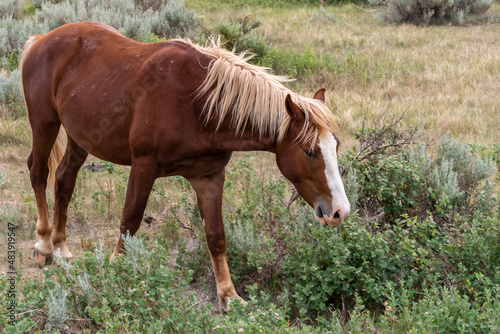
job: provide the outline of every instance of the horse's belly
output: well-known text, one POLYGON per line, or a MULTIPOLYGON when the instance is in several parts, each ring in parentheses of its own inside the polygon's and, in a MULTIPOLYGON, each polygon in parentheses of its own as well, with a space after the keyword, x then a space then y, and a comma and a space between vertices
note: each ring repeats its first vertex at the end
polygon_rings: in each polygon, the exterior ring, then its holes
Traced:
POLYGON ((106 114, 87 116, 85 111, 77 113, 72 113, 72 117, 66 121, 62 114, 62 122, 65 127, 68 134, 79 146, 89 153, 101 159, 115 163, 125 165, 130 165, 131 161, 131 157, 128 133, 129 133, 129 128, 126 121, 106 114))

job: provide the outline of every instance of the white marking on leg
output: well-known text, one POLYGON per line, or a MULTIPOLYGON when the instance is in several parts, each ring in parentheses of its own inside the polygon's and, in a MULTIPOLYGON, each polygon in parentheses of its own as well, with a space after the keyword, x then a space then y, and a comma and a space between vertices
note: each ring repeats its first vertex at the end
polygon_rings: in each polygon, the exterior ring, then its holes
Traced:
POLYGON ((350 211, 350 204, 347 198, 339 171, 336 150, 337 146, 337 142, 331 133, 327 133, 320 139, 319 144, 323 157, 325 165, 325 174, 330 191, 332 195, 332 216, 339 209, 345 214, 350 211))

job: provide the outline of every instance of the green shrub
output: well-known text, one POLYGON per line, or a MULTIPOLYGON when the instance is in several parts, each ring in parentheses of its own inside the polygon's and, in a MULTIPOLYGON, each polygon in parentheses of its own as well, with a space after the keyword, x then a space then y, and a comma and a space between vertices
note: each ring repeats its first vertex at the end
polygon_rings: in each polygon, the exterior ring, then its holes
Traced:
POLYGON ((471 297, 478 301, 484 300, 485 295, 488 290, 495 291, 500 285, 500 246, 498 242, 500 235, 500 228, 499 223, 498 206, 496 210, 490 210, 486 213, 478 214, 470 221, 465 221, 460 228, 459 233, 461 237, 456 243, 450 243, 442 248, 442 255, 447 258, 449 264, 453 269, 449 275, 449 278, 454 284, 462 287, 463 292, 467 292, 471 297))
POLYGON ((383 212, 386 218, 393 221, 406 213, 415 212, 418 206, 419 194, 423 183, 422 176, 418 173, 416 164, 410 164, 399 156, 390 156, 377 159, 370 159, 356 166, 356 172, 359 177, 358 182, 362 191, 358 195, 362 206, 369 215, 376 215, 383 212))
MULTIPOLYGON (((425 284, 425 274, 419 275, 418 270, 431 262, 428 252, 414 240, 415 236, 412 232, 404 229, 405 221, 382 232, 371 232, 358 219, 354 218, 345 223, 347 227, 337 231, 326 230, 320 226, 303 221, 286 241, 290 246, 288 255, 283 265, 283 273, 286 278, 284 285, 290 293, 295 309, 300 315, 309 314, 319 314, 330 307, 341 308, 343 300, 347 301, 357 293, 371 307, 382 304, 388 297, 388 283, 403 284, 402 288, 408 289, 414 299, 417 292, 414 287, 425 284)), ((420 226, 428 226, 431 222, 423 222, 420 226)))
POLYGON ((500 248, 497 241, 500 236, 498 221, 498 206, 488 213, 491 217, 475 217, 472 223, 466 222, 453 230, 439 227, 431 218, 421 221, 415 218, 404 218, 391 226, 372 223, 364 223, 357 217, 350 218, 338 231, 330 231, 304 219, 285 239, 288 246, 288 253, 283 264, 283 286, 289 293, 292 311, 298 314, 315 317, 324 314, 329 308, 342 309, 344 303, 350 306, 356 293, 367 308, 378 311, 387 300, 393 309, 402 312, 410 308, 419 300, 428 296, 426 289, 441 286, 451 286, 479 314, 481 304, 487 302, 489 297, 498 288, 500 280, 499 262, 500 248))
POLYGON ((406 149, 404 145, 393 140, 401 135, 396 132, 384 133, 384 139, 377 137, 382 134, 377 130, 365 129, 357 136, 362 143, 361 149, 354 149, 346 154, 350 168, 356 175, 354 182, 359 189, 358 202, 366 215, 373 216, 383 212, 384 221, 394 221, 404 214, 425 219, 429 214, 439 221, 449 223, 453 221, 455 214, 467 216, 477 209, 488 210, 493 185, 489 180, 498 172, 491 157, 482 157, 472 152, 470 146, 446 135, 439 141, 434 156, 429 153, 424 145, 406 149), (362 152, 366 147, 373 147, 373 151, 362 152), (383 148, 391 147, 391 151, 386 153, 383 148))
MULTIPOLYGON (((80 259, 73 260, 71 265, 59 264, 44 272, 45 279, 41 281, 27 278, 22 289, 22 294, 18 301, 18 313, 36 307, 41 310, 51 329, 61 328, 68 317, 91 321, 100 333, 135 332, 154 333, 158 332, 173 333, 183 333, 206 332, 213 326, 208 307, 194 307, 198 304, 189 288, 188 283, 191 279, 191 273, 168 268, 168 249, 156 244, 153 251, 147 250, 140 239, 136 239, 133 246, 129 241, 128 248, 142 254, 150 252, 147 258, 136 259, 129 256, 119 256, 111 264, 108 257, 103 256, 102 249, 97 248, 95 254, 88 253, 80 259)), ((28 323, 35 327, 36 314, 27 311, 16 321, 18 332, 28 323)), ((2 290, 5 285, 2 280, 2 290)))
MULTIPOLYGON (((500 313, 499 300, 500 296, 499 291, 486 291, 484 301, 475 301, 453 288, 432 288, 423 292, 424 297, 420 300, 416 301, 411 307, 396 309, 400 312, 395 312, 391 311, 380 317, 382 324, 396 333, 409 332, 427 333, 431 332, 452 333, 493 333, 498 331, 500 324, 499 317, 500 313)), ((388 305, 392 305, 389 300, 388 305)))
POLYGON ((263 58, 258 61, 259 65, 271 68, 277 73, 295 78, 303 78, 312 74, 316 71, 322 68, 324 69, 326 65, 325 59, 315 54, 311 48, 307 47, 301 52, 289 50, 285 51, 277 48, 272 48, 263 58))
POLYGON ((223 46, 229 50, 239 53, 247 51, 255 55, 255 60, 261 59, 263 57, 268 53, 269 47, 266 41, 266 37, 255 32, 254 30, 260 26, 260 21, 257 19, 252 19, 248 16, 228 22, 223 22, 217 25, 214 29, 211 35, 219 35, 221 38, 221 42, 225 44, 223 46))

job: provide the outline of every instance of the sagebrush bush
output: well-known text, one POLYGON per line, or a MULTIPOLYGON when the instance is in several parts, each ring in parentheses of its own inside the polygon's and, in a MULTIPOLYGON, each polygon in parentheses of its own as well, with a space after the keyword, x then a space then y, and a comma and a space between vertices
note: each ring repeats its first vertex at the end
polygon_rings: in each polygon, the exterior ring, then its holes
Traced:
POLYGON ((185 38, 193 38, 198 24, 193 10, 187 10, 183 2, 169 1, 158 13, 158 15, 153 16, 151 24, 151 31, 157 36, 161 38, 167 38, 167 39, 180 37, 185 38))
POLYGON ((50 297, 47 304, 48 308, 47 324, 46 327, 49 331, 53 331, 62 328, 68 318, 67 311, 67 300, 68 292, 62 287, 57 283, 55 283, 54 289, 48 292, 50 297))
MULTIPOLYGON (((33 15, 28 15, 18 20, 11 15, 0 16, 0 58, 5 58, 10 52, 19 53, 28 37, 37 33, 45 33, 67 23, 79 21, 96 21, 107 24, 115 28, 128 37, 141 41, 146 40, 151 33, 155 33, 160 37, 172 38, 177 37, 194 37, 194 32, 198 28, 195 17, 195 12, 187 10, 182 1, 159 1, 162 3, 128 0, 124 1, 110 0, 79 2, 74 0, 55 2, 43 2, 38 6, 33 7, 35 11, 33 15)), ((22 3, 16 1, 9 6, 17 6, 17 11, 22 11, 22 3)))
POLYGON ((78 10, 78 2, 74 1, 73 3, 69 2, 52 3, 48 2, 43 2, 41 10, 36 12, 36 22, 41 25, 48 30, 41 32, 42 33, 52 30, 67 23, 87 20, 87 14, 81 6, 78 10))
MULTIPOLYGON (((7 227, 8 223, 13 224, 18 227, 22 221, 22 216, 18 206, 14 206, 10 204, 6 204, 8 205, 5 207, 0 215, 0 219, 4 224, 7 227)), ((0 170, 0 181, 4 183, 5 177, 5 175, 0 170)))
POLYGON ((136 273, 141 273, 147 275, 149 274, 150 270, 148 261, 152 254, 146 247, 142 239, 140 238, 133 238, 127 231, 127 235, 121 235, 124 243, 125 250, 128 256, 128 258, 132 267, 136 273))
POLYGON ((11 52, 20 53, 24 44, 29 37, 36 33, 44 33, 49 31, 48 26, 39 25, 35 23, 33 19, 23 20, 16 20, 11 17, 6 17, 0 23, 0 59, 8 56, 11 52))
MULTIPOLYGON (((496 166, 497 171, 500 171, 500 144, 482 144, 478 143, 480 144, 470 144, 472 154, 479 154, 481 157, 486 158, 492 159, 493 162, 496 166)), ((496 180, 500 182, 500 173, 497 173, 497 175, 496 180)))
POLYGON ((275 240, 265 234, 264 231, 258 231, 256 226, 252 222, 251 220, 245 220, 243 221, 238 221, 230 222, 226 232, 227 244, 227 251, 229 260, 234 259, 233 265, 244 266, 251 270, 261 271, 266 264, 272 263, 275 259, 277 255, 273 252, 273 248, 275 240), (241 259, 241 263, 234 263, 241 259))
POLYGON ((13 19, 18 19, 19 17, 20 11, 18 5, 18 1, 16 0, 5 0, 1 2, 0 3, 0 19, 4 19, 8 17, 15 18, 13 19))
POLYGON ((403 23, 407 23, 419 25, 422 24, 426 25, 436 23, 441 23, 446 21, 458 24, 463 24, 465 19, 470 16, 484 14, 491 6, 493 0, 386 0, 385 3, 387 7, 381 14, 380 18, 385 22, 398 24, 403 23))
POLYGON ((20 80, 20 71, 16 69, 9 74, 0 73, 0 115, 9 115, 15 117, 15 118, 24 115, 24 98, 22 92, 20 80))

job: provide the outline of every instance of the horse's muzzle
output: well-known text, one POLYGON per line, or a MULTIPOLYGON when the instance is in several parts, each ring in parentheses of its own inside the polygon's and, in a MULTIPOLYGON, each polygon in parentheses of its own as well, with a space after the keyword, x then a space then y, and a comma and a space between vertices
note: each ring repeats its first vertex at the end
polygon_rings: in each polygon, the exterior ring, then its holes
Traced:
POLYGON ((315 218, 324 226, 332 226, 332 227, 340 225, 350 213, 350 209, 349 206, 345 207, 335 208, 335 213, 332 214, 331 210, 327 210, 325 203, 319 203, 315 208, 315 218))

